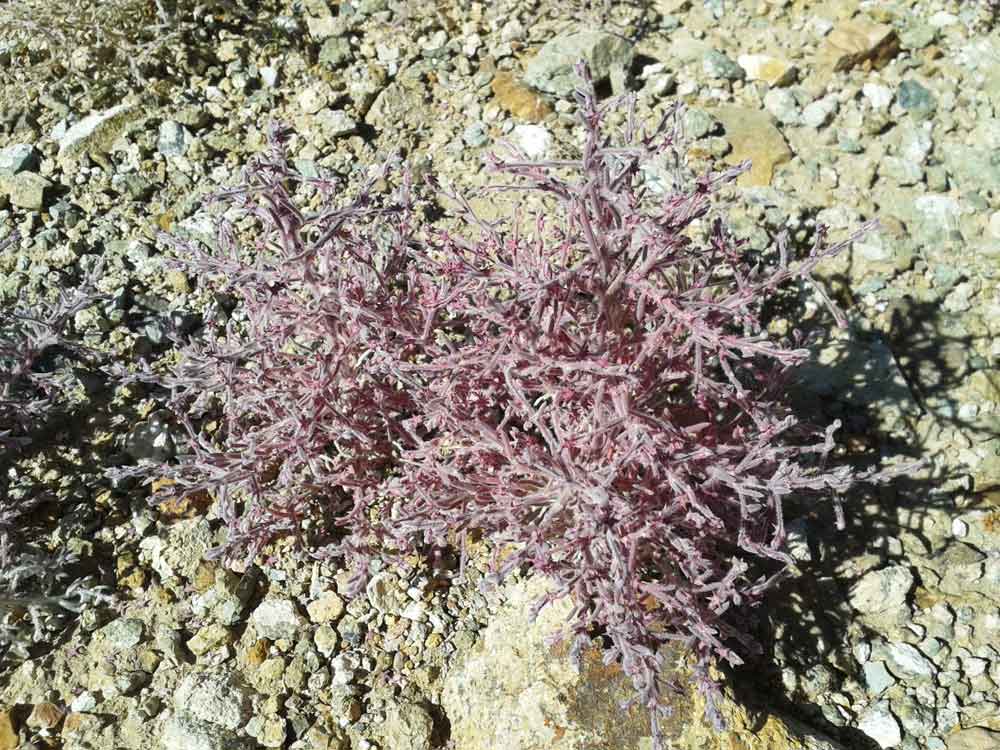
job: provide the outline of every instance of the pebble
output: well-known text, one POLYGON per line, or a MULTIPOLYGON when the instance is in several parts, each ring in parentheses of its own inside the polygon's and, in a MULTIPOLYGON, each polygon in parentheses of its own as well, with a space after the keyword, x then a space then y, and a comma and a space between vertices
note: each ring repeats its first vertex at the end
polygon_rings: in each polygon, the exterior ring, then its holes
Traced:
POLYGON ((272 640, 287 639, 292 640, 304 625, 304 618, 299 614, 295 602, 289 599, 264 599, 253 612, 250 617, 250 621, 262 637, 272 640))
POLYGON ((22 171, 9 176, 0 175, 0 195, 6 195, 9 199, 11 204, 32 211, 40 211, 47 205, 53 184, 45 177, 32 172, 22 171))
POLYGON ((12 176, 21 172, 34 171, 38 169, 38 154, 33 145, 25 143, 17 143, 0 150, 0 176, 12 176))
POLYGON ((871 695, 877 696, 896 683, 896 679, 889 673, 882 662, 868 662, 863 665, 863 671, 867 687, 871 695))
POLYGON ((570 96, 579 83, 573 67, 581 59, 587 62, 595 81, 600 81, 608 78, 613 69, 627 69, 631 63, 634 51, 631 43, 617 35, 599 31, 581 31, 555 37, 546 43, 528 63, 523 80, 538 90, 560 96, 570 96))
POLYGON ((819 62, 824 69, 831 72, 846 71, 866 61, 871 61, 874 67, 881 68, 899 52, 899 40, 893 27, 886 24, 877 24, 861 19, 841 22, 827 35, 819 53, 819 62))
POLYGON ((862 90, 863 94, 869 102, 873 110, 884 110, 888 109, 892 102, 894 97, 894 92, 887 86, 870 82, 863 84, 862 90))
POLYGON ((763 102, 765 109, 777 119, 780 124, 791 125, 799 123, 801 118, 799 105, 793 94, 785 89, 772 89, 765 94, 763 102))
POLYGON ((935 105, 934 97, 928 89, 915 80, 905 80, 900 85, 897 91, 897 100, 900 106, 916 117, 921 118, 927 117, 934 111, 935 105))
POLYGON ((898 721, 889 710, 889 704, 884 701, 876 704, 863 711, 858 718, 857 728, 884 749, 896 747, 902 742, 901 728, 898 721))
POLYGON ((704 73, 711 78, 718 78, 730 81, 743 80, 747 75, 745 70, 737 63, 723 53, 716 50, 709 50, 703 55, 702 62, 704 73))
POLYGON ((327 591, 316 600, 307 605, 307 612, 311 621, 315 623, 325 623, 338 620, 343 614, 345 610, 345 606, 343 600, 339 595, 331 591, 327 591))
POLYGON ((828 124, 839 108, 839 103, 835 96, 831 95, 815 101, 806 106, 802 112, 802 122, 806 125, 813 128, 819 129, 828 124))
POLYGON ((738 66, 744 71, 747 78, 751 80, 763 81, 772 86, 778 87, 787 86, 795 82, 799 70, 787 60, 763 54, 742 54, 737 59, 738 66))
POLYGON ((922 654, 912 645, 904 643, 890 643, 887 647, 887 655, 897 674, 904 678, 912 680, 925 680, 933 678, 937 670, 934 664, 922 654))

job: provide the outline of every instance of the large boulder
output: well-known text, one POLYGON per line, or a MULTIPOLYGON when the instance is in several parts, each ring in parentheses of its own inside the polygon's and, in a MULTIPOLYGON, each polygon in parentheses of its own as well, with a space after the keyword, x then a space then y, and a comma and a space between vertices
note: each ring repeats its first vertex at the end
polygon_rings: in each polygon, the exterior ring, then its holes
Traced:
MULTIPOLYGON (((624 750, 648 750, 652 747, 648 713, 637 705, 623 711, 618 704, 632 695, 631 684, 616 665, 604 666, 597 648, 584 653, 580 671, 573 667, 564 644, 547 648, 545 638, 559 629, 573 608, 566 598, 545 607, 533 624, 527 616, 531 605, 547 588, 544 579, 530 579, 505 586, 506 602, 471 651, 459 659, 445 677, 441 701, 449 722, 456 750, 527 750, 544 746, 548 750, 591 750, 608 747, 624 750)), ((720 733, 704 719, 704 700, 694 691, 672 698, 673 714, 663 727, 672 747, 682 750, 839 750, 840 745, 795 721, 772 713, 763 715, 727 699, 721 707, 729 728, 720 733)), ((690 684, 681 656, 675 655, 679 684, 690 684)))

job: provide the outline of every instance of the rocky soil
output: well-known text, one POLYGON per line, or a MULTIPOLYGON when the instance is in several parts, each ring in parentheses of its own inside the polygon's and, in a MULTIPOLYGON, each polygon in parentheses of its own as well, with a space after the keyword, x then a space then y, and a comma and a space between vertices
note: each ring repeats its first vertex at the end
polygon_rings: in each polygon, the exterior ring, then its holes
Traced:
MULTIPOLYGON (((808 413, 844 421, 843 456, 862 463, 928 459, 926 466, 880 490, 848 499, 848 530, 835 532, 829 508, 791 507, 798 574, 775 594, 759 625, 772 646, 766 660, 730 674, 725 733, 706 726, 698 696, 679 697, 669 735, 676 748, 874 748, 984 750, 1000 748, 1000 38, 981 4, 938 0, 654 0, 650 3, 348 1, 274 0, 237 17, 237 2, 204 17, 198 43, 171 36, 171 61, 140 79, 95 46, 56 50, 0 22, 0 241, 16 229, 22 238, 0 254, 0 305, 54 294, 104 261, 99 287, 110 299, 75 316, 82 340, 121 362, 169 355, 168 332, 222 319, 232 311, 208 284, 163 266, 171 251, 156 236, 161 229, 213 242, 204 195, 239 181, 239 166, 262 145, 269 120, 292 124, 295 164, 305 175, 325 171, 355 180, 368 165, 401 148, 419 168, 463 187, 483 182, 482 157, 506 137, 535 157, 572 153, 577 137, 569 62, 588 58, 607 92, 636 92, 639 117, 652 121, 677 99, 685 103, 689 159, 697 169, 754 160, 732 195, 735 227, 754 248, 766 248, 785 227, 795 247, 807 246, 821 223, 835 240, 875 216, 882 226, 822 270, 829 289, 848 311, 850 327, 833 332, 817 298, 805 289, 774 307, 772 327, 810 331, 817 358, 795 394, 808 413)), ((543 640, 570 608, 558 602, 529 624, 525 604, 545 583, 517 577, 499 590, 480 589, 485 564, 477 562, 461 585, 439 571, 378 571, 362 597, 344 596, 347 572, 279 544, 262 564, 235 573, 201 559, 222 533, 210 507, 148 506, 139 487, 107 485, 101 470, 174 448, 154 398, 137 387, 105 395, 80 386, 81 418, 59 427, 42 448, 15 462, 0 457, 13 491, 51 493, 46 542, 69 548, 116 592, 116 604, 89 608, 60 628, 31 635, 29 659, 5 659, 0 672, 0 748, 219 750, 223 748, 550 750, 648 749, 647 716, 616 707, 628 693, 619 674, 589 654, 581 671, 543 640)), ((0 608, 11 628, 25 612, 0 608)))

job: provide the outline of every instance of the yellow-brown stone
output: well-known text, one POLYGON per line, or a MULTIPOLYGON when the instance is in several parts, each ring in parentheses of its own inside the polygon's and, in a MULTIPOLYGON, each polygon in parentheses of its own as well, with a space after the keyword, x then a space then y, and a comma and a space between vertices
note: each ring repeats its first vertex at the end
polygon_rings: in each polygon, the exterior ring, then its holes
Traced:
POLYGON ((873 68, 879 69, 889 62, 900 50, 899 39, 893 27, 886 24, 878 24, 863 20, 856 19, 841 23, 830 32, 819 52, 819 64, 827 71, 846 71, 868 60, 873 68))
POLYGON ((530 122, 540 122, 551 113, 551 109, 547 102, 537 93, 509 72, 505 71, 498 71, 494 76, 491 84, 491 88, 500 106, 516 118, 530 122))
POLYGON ((726 105, 710 111, 725 127, 725 136, 733 150, 724 158, 728 164, 736 165, 748 159, 753 163, 751 169, 739 177, 738 184, 745 186, 769 186, 773 177, 775 167, 791 160, 793 154, 785 139, 766 112, 726 105))
POLYGON ((2 710, 0 713, 0 750, 17 750, 19 743, 16 727, 13 717, 10 710, 2 710))
POLYGON ((47 702, 35 704, 32 710, 26 721, 27 726, 34 728, 50 730, 59 726, 65 715, 65 711, 54 704, 47 702))

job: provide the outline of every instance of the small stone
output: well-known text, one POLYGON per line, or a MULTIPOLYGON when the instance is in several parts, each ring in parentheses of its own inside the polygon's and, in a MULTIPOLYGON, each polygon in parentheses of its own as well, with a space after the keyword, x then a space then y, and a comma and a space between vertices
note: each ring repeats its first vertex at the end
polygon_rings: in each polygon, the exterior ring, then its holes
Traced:
POLYGON ((743 54, 736 58, 740 68, 744 69, 747 79, 767 82, 770 86, 779 87, 790 85, 797 79, 798 69, 788 61, 783 59, 764 54, 743 54))
POLYGON ((265 599, 253 612, 250 617, 250 621, 260 635, 273 641, 284 638, 289 640, 293 639, 304 624, 304 620, 297 610, 295 603, 289 599, 265 599))
POLYGON ((919 119, 930 115, 936 107, 935 99, 929 90, 916 81, 907 79, 900 84, 897 94, 897 100, 900 106, 919 119))
POLYGON ((996 239, 1000 239, 1000 210, 992 213, 989 220, 988 229, 991 236, 996 239))
POLYGON ((923 169, 918 163, 906 158, 887 156, 883 160, 879 171, 881 175, 891 178, 897 185, 904 186, 917 185, 923 178, 923 169))
POLYGON ((267 88, 274 89, 278 84, 279 76, 279 72, 276 68, 269 66, 261 67, 259 71, 262 84, 267 88))
POLYGON ((511 141, 521 149, 527 158, 537 160, 544 158, 548 153, 552 143, 552 135, 545 127, 538 125, 521 124, 514 127, 510 135, 511 141))
POLYGON ((945 738, 945 745, 948 750, 997 750, 1000 746, 1000 732, 990 730, 983 727, 972 727, 952 733, 945 738))
POLYGON ((859 717, 857 728, 877 743, 883 750, 898 746, 902 741, 901 729, 898 720, 889 712, 888 702, 879 702, 862 712, 859 717))
POLYGON ((776 88, 767 92, 764 97, 764 108, 776 118, 778 122, 784 125, 797 124, 800 120, 800 111, 798 103, 793 94, 785 89, 776 88))
POLYGON ((828 71, 835 72, 848 70, 869 60, 875 68, 881 68, 899 52, 899 41, 895 31, 891 26, 884 24, 876 24, 862 20, 850 20, 837 25, 826 38, 819 54, 820 64, 828 71))
POLYGON ((315 115, 313 122, 315 126, 328 140, 342 137, 357 132, 357 121, 344 110, 324 110, 315 115))
POLYGON ((343 653, 331 659, 330 665, 332 672, 331 683, 335 686, 342 686, 347 685, 353 682, 360 664, 358 657, 352 653, 343 653))
POLYGON ((258 716, 251 717, 246 727, 247 734, 254 738, 263 746, 267 748, 279 748, 284 746, 287 734, 286 719, 278 716, 258 716))
POLYGON ((594 81, 599 82, 608 78, 613 69, 627 70, 631 63, 634 52, 632 44, 620 36, 599 31, 583 31, 559 36, 547 42, 527 64, 523 80, 529 85, 541 91, 563 97, 571 95, 580 83, 574 69, 577 62, 583 60, 588 64, 594 81))
POLYGON ((203 671, 190 674, 181 681, 173 696, 174 705, 177 710, 203 722, 233 731, 243 727, 252 714, 251 692, 234 672, 203 671))
POLYGON ((63 721, 65 714, 64 710, 49 702, 43 702, 35 705, 32 710, 26 721, 27 726, 35 729, 52 731, 63 721))
POLYGON ((417 601, 409 603, 400 613, 400 617, 416 622, 423 622, 426 618, 426 605, 422 602, 417 601))
POLYGON ((300 92, 296 100, 301 110, 308 114, 314 114, 326 107, 329 101, 329 87, 324 83, 318 82, 306 87, 300 92))
POLYGON ((13 205, 32 211, 40 211, 47 205, 49 192, 53 184, 41 175, 31 172, 20 172, 10 176, 0 176, 0 194, 6 194, 13 205))
POLYGON ((157 144, 157 150, 166 157, 181 156, 185 154, 192 139, 191 133, 180 123, 170 120, 161 122, 157 144))
POLYGON ((314 623, 326 623, 338 620, 343 614, 345 610, 345 604, 338 594, 332 591, 326 591, 316 601, 312 602, 306 607, 310 620, 314 623))
POLYGON ((875 614, 896 608, 905 603, 907 595, 914 583, 913 575, 905 566, 892 566, 865 574, 850 591, 849 600, 852 607, 863 615, 875 614))
POLYGON ((489 142, 489 136, 485 124, 481 122, 474 122, 463 130, 462 139, 469 147, 478 148, 483 146, 489 142))
POLYGON ((954 14, 943 11, 938 11, 931 16, 928 20, 929 25, 936 28, 942 28, 956 24, 959 22, 959 18, 954 14))
POLYGON ((937 670, 934 664, 912 645, 904 643, 890 643, 887 647, 886 652, 892 666, 898 675, 913 680, 925 680, 932 679, 937 670))
POLYGON ((27 171, 35 171, 38 166, 38 154, 30 143, 17 143, 0 150, 0 175, 10 176, 27 171))
POLYGON ((188 649, 197 656, 203 655, 233 641, 233 636, 229 629, 219 623, 212 623, 200 629, 187 643, 188 649))
POLYGON ((127 651, 138 645, 142 640, 145 627, 142 621, 134 618, 118 618, 101 628, 97 635, 106 641, 111 648, 117 651, 127 651))
POLYGON ((431 717, 424 708, 415 704, 392 705, 387 713, 382 729, 383 735, 385 739, 384 746, 388 748, 407 748, 407 750, 428 750, 432 747, 433 721, 431 717))
POLYGON ((704 110, 696 108, 690 108, 685 112, 683 123, 685 135, 692 140, 697 140, 705 137, 711 134, 718 133, 720 128, 720 124, 719 120, 704 110))
POLYGON ((320 50, 318 58, 319 62, 332 68, 337 68, 349 61, 352 55, 350 43, 348 37, 332 37, 325 40, 320 50))
POLYGON ((97 700, 94 694, 89 691, 83 691, 80 695, 76 696, 70 704, 70 709, 75 713, 88 713, 93 711, 97 705, 97 700))
POLYGON ((863 95, 867 98, 873 110, 887 110, 891 104, 894 97, 893 91, 887 86, 870 82, 863 85, 862 89, 863 95))
POLYGON ((742 80, 746 77, 746 71, 737 63, 723 53, 713 49, 708 51, 703 55, 702 60, 703 69, 706 75, 712 78, 718 78, 731 81, 742 80))
POLYGON ((737 164, 748 158, 752 161, 752 168, 738 178, 738 184, 753 186, 770 186, 775 167, 791 160, 792 152, 782 135, 772 123, 768 114, 760 111, 731 106, 714 109, 711 113, 722 122, 725 129, 725 136, 732 147, 732 152, 725 158, 729 164, 737 164))
POLYGON ((0 713, 0 750, 17 750, 19 746, 19 741, 11 710, 2 710, 0 713))
POLYGON ((866 662, 863 667, 866 686, 871 694, 876 696, 896 683, 895 679, 888 671, 882 662, 866 662))
POLYGON ((530 122, 540 122, 552 112, 551 108, 545 100, 530 88, 521 82, 509 72, 499 71, 494 76, 490 84, 493 93, 499 105, 515 117, 530 122))
POLYGON ((339 641, 339 635, 337 631, 328 624, 323 624, 314 632, 313 640, 317 648, 322 655, 328 656, 336 651, 339 641))
POLYGON ((802 114, 802 120, 805 125, 817 129, 824 127, 832 118, 838 110, 839 104, 835 96, 831 95, 810 103, 804 108, 802 114))

